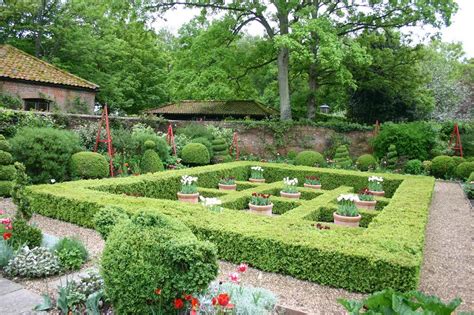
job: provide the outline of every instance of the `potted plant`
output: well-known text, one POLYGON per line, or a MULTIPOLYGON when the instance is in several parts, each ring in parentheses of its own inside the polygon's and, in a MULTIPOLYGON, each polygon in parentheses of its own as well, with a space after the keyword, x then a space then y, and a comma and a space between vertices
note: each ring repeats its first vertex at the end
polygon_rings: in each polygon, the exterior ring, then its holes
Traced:
POLYGON ((206 198, 202 196, 199 197, 203 206, 211 211, 216 212, 222 212, 223 208, 221 206, 222 202, 220 199, 212 197, 206 198))
POLYGON ((251 168, 251 174, 249 180, 251 182, 260 183, 264 183, 265 181, 264 175, 263 174, 264 170, 262 167, 258 166, 254 166, 252 167, 251 168))
POLYGON ((383 185, 382 186, 383 181, 383 177, 371 176, 368 179, 368 188, 371 194, 375 196, 384 196, 383 185))
POLYGON ((359 192, 358 197, 359 200, 355 202, 356 206, 359 208, 367 209, 368 210, 375 210, 376 202, 375 198, 374 200, 374 195, 370 192, 368 188, 365 188, 359 192))
POLYGON ((271 216, 272 212, 273 205, 270 200, 270 194, 253 193, 249 203, 249 207, 250 211, 251 212, 259 214, 267 215, 271 216))
POLYGON ((333 213, 334 221, 335 224, 345 226, 354 227, 358 227, 361 217, 355 204, 355 202, 359 200, 357 195, 351 194, 341 194, 337 199, 338 203, 338 207, 337 211, 333 213))
POLYGON ((298 180, 297 178, 289 179, 291 178, 287 177, 283 179, 284 185, 284 187, 282 191, 280 191, 280 196, 283 197, 288 198, 299 199, 301 195, 297 188, 298 180))
POLYGON ((319 177, 315 176, 306 176, 305 179, 304 187, 316 189, 321 189, 321 182, 319 177))
POLYGON ((235 182, 235 177, 224 177, 226 178, 221 178, 218 184, 219 190, 228 190, 235 191, 237 186, 235 182))
POLYGON ((177 193, 178 199, 179 201, 183 202, 194 203, 198 203, 199 198, 199 194, 197 191, 197 187, 196 183, 198 178, 186 175, 185 175, 181 177, 181 188, 180 192, 177 193))

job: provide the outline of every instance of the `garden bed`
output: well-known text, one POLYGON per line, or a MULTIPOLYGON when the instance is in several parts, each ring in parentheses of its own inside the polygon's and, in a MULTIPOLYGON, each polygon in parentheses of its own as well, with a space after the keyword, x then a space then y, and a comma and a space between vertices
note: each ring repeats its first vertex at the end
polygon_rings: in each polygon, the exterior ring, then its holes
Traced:
POLYGON ((363 218, 365 213, 366 228, 343 228, 324 222, 330 229, 318 229, 314 227, 315 221, 324 221, 324 209, 333 206, 338 194, 360 190, 367 185, 367 173, 287 165, 240 162, 164 172, 134 177, 70 182, 61 184, 30 186, 26 194, 33 211, 43 215, 92 228, 92 216, 104 205, 115 205, 130 213, 141 210, 166 214, 179 219, 191 228, 198 238, 208 240, 216 244, 221 259, 237 263, 244 261, 261 270, 281 273, 318 283, 363 292, 369 292, 389 287, 404 291, 417 288, 424 244, 424 234, 434 182, 433 178, 418 176, 407 176, 384 174, 384 189, 388 198, 381 199, 384 205, 383 210, 367 215, 365 211, 361 211, 363 218), (181 175, 186 174, 199 177, 198 183, 202 191, 211 196, 220 178, 233 175, 240 182, 248 179, 251 165, 264 166, 267 183, 239 191, 227 192, 220 197, 225 208, 222 213, 211 212, 200 205, 183 204, 175 201, 181 175), (296 177, 302 182, 307 175, 320 176, 324 190, 314 198, 293 201, 279 197, 272 197, 280 216, 270 217, 257 216, 243 211, 252 192, 262 192, 279 188, 284 177, 296 177), (123 194, 137 194, 144 197, 127 196, 123 194))

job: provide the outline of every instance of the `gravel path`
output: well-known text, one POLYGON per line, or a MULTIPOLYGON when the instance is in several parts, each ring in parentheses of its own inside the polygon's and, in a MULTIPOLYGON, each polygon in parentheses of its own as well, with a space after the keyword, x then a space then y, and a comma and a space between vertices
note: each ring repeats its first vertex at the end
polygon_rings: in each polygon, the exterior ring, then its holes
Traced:
MULTIPOLYGON (((445 301, 459 296, 463 299, 463 303, 459 310, 474 310, 473 249, 473 218, 470 206, 465 198, 459 185, 454 183, 437 182, 435 188, 426 235, 425 258, 422 270, 420 289, 429 294, 435 294, 445 301)), ((269 289, 279 296, 279 304, 311 314, 344 314, 343 308, 337 303, 336 298, 360 299, 365 295, 349 292, 345 290, 322 286, 279 274, 264 272, 250 268, 242 277, 243 284, 257 286, 269 289)), ((31 220, 46 233, 57 236, 74 236, 80 238, 88 248, 92 259, 80 272, 97 265, 97 260, 103 248, 104 243, 99 234, 93 230, 79 227, 75 225, 41 216, 35 215, 31 220)), ((53 292, 59 277, 43 280, 36 280, 20 281, 24 286, 38 293, 53 292)), ((223 280, 227 279, 229 273, 235 271, 236 265, 225 262, 220 262, 219 279, 223 280)), ((9 199, 0 201, 0 209, 14 213, 14 208, 9 199)))
POLYGON ((444 302, 458 296, 462 298, 463 302, 458 311, 474 311, 474 221, 473 210, 470 206, 469 201, 465 198, 461 186, 456 183, 440 181, 436 182, 426 234, 424 260, 421 275, 420 291, 439 296, 444 302))

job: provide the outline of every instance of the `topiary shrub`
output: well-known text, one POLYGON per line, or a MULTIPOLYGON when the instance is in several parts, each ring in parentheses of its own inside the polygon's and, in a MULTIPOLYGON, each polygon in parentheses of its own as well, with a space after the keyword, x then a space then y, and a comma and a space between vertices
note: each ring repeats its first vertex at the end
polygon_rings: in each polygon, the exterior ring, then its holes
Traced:
POLYGON ((183 147, 181 152, 181 156, 183 163, 193 165, 205 165, 210 163, 210 156, 207 148, 203 144, 199 143, 189 143, 183 147))
POLYGON ((190 143, 200 143, 204 145, 207 149, 208 152, 209 150, 209 155, 211 159, 212 159, 214 155, 214 151, 212 149, 212 144, 210 140, 209 142, 209 139, 203 137, 199 137, 199 138, 192 139, 190 143))
POLYGON ((96 212, 93 218, 93 223, 97 232, 101 235, 103 239, 107 239, 109 234, 116 224, 123 220, 129 219, 129 217, 123 209, 118 207, 111 206, 107 206, 102 208, 96 212))
POLYGON ((455 163, 452 158, 453 157, 441 155, 443 156, 439 156, 435 157, 432 161, 431 168, 431 174, 436 177, 439 178, 447 178, 451 177, 454 173, 456 166, 455 168, 455 163))
POLYGON ((154 149, 156 146, 154 142, 150 140, 145 141, 145 146, 146 150, 145 153, 144 153, 140 163, 140 170, 142 174, 149 173, 153 173, 164 170, 164 167, 162 161, 161 161, 159 156, 155 151, 154 149))
POLYGON ((107 239, 101 262, 101 269, 104 280, 106 294, 114 306, 114 310, 119 314, 148 314, 150 310, 147 304, 161 301, 166 314, 174 313, 172 300, 184 293, 193 294, 206 288, 211 281, 217 276, 218 268, 216 247, 211 243, 198 240, 189 229, 181 222, 162 214, 147 214, 141 213, 128 220, 123 221, 114 228, 107 239), (155 289, 161 289, 161 295, 155 294, 155 289))
POLYGON ((14 248, 18 248, 25 245, 31 248, 41 246, 43 236, 41 231, 39 228, 29 225, 26 220, 20 219, 15 219, 12 223, 12 236, 8 241, 14 248))
POLYGON ((463 162, 456 167, 456 169, 455 173, 458 178, 464 180, 468 178, 473 171, 474 173, 474 162, 463 162))
POLYGON ((228 152, 229 148, 224 138, 219 137, 211 141, 212 146, 213 158, 214 162, 218 163, 220 162, 224 162, 230 158, 231 159, 228 152))
POLYGON ((350 168, 352 165, 352 160, 350 157, 348 149, 346 145, 340 145, 336 150, 335 157, 334 155, 335 166, 338 168, 344 168, 342 169, 350 168))
POLYGON ((16 170, 15 177, 13 181, 13 186, 11 190, 11 195, 13 202, 17 207, 16 218, 28 220, 32 217, 32 211, 29 206, 29 202, 25 195, 25 188, 29 183, 29 179, 25 171, 25 166, 19 162, 15 162, 14 166, 16 170))
POLYGON ((390 145, 386 156, 386 168, 390 169, 392 170, 396 168, 398 163, 398 156, 397 149, 395 145, 390 145))
POLYGON ((154 149, 159 155, 161 160, 164 161, 170 157, 170 148, 167 143, 166 140, 159 136, 151 129, 137 129, 132 132, 132 140, 135 147, 136 154, 141 157, 145 152, 147 150, 145 146, 145 142, 149 140, 153 141, 156 147, 154 149))
POLYGON ((423 173, 424 171, 424 167, 423 162, 417 159, 412 159, 414 160, 410 160, 405 164, 404 171, 404 172, 408 174, 419 175, 423 173))
POLYGON ((70 166, 70 173, 72 178, 89 179, 98 179, 110 176, 109 175, 109 164, 104 156, 98 153, 92 152, 79 152, 71 155, 70 166))
POLYGON ((11 191, 13 186, 13 182, 12 181, 15 177, 16 171, 15 167, 12 165, 13 159, 12 155, 8 152, 12 149, 10 145, 3 135, 0 135, 0 196, 8 197, 11 195, 11 191))
POLYGON ((313 151, 308 151, 310 150, 306 151, 302 151, 297 154, 295 158, 295 165, 314 166, 324 166, 325 164, 325 160, 323 156, 319 152, 313 151))
POLYGON ((370 169, 372 170, 376 168, 377 164, 377 162, 374 156, 370 154, 366 154, 362 155, 357 159, 356 164, 357 168, 362 171, 367 171, 370 169))
POLYGON ((19 130, 15 136, 10 140, 13 155, 17 161, 21 162, 25 165, 27 174, 31 179, 33 183, 46 183, 53 179, 60 181, 67 179, 69 162, 73 154, 80 151, 79 140, 77 135, 69 131, 61 130, 50 128, 24 128, 19 130))

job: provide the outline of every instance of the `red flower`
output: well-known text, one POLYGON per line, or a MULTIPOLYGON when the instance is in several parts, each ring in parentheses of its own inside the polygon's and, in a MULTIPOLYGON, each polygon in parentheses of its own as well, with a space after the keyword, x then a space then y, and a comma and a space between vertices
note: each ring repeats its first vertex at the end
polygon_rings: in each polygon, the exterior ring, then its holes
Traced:
POLYGON ((230 298, 228 294, 227 293, 223 293, 218 295, 217 300, 219 304, 220 305, 225 307, 225 306, 229 304, 230 300, 230 298))
POLYGON ((212 305, 216 305, 217 303, 217 298, 215 297, 213 297, 211 301, 212 303, 212 305))
POLYGON ((130 165, 128 163, 124 163, 124 166, 127 167, 130 165))
POLYGON ((184 307, 184 303, 182 299, 178 298, 177 298, 175 299, 174 300, 174 308, 177 309, 182 309, 184 307))
POLYGON ((191 305, 193 309, 194 309, 199 306, 199 300, 196 298, 192 298, 191 301, 191 305))
POLYGON ((248 265, 244 263, 242 263, 237 267, 237 271, 242 273, 246 272, 246 271, 248 267, 248 265))
POLYGON ((186 294, 185 293, 184 297, 186 301, 190 301, 192 299, 192 295, 186 294))
POLYGON ((10 239, 12 235, 12 233, 5 232, 4 234, 3 232, 3 239, 6 240, 10 239))
POLYGON ((156 289, 154 290, 156 291, 154 291, 156 295, 160 295, 162 290, 158 288, 156 289))

